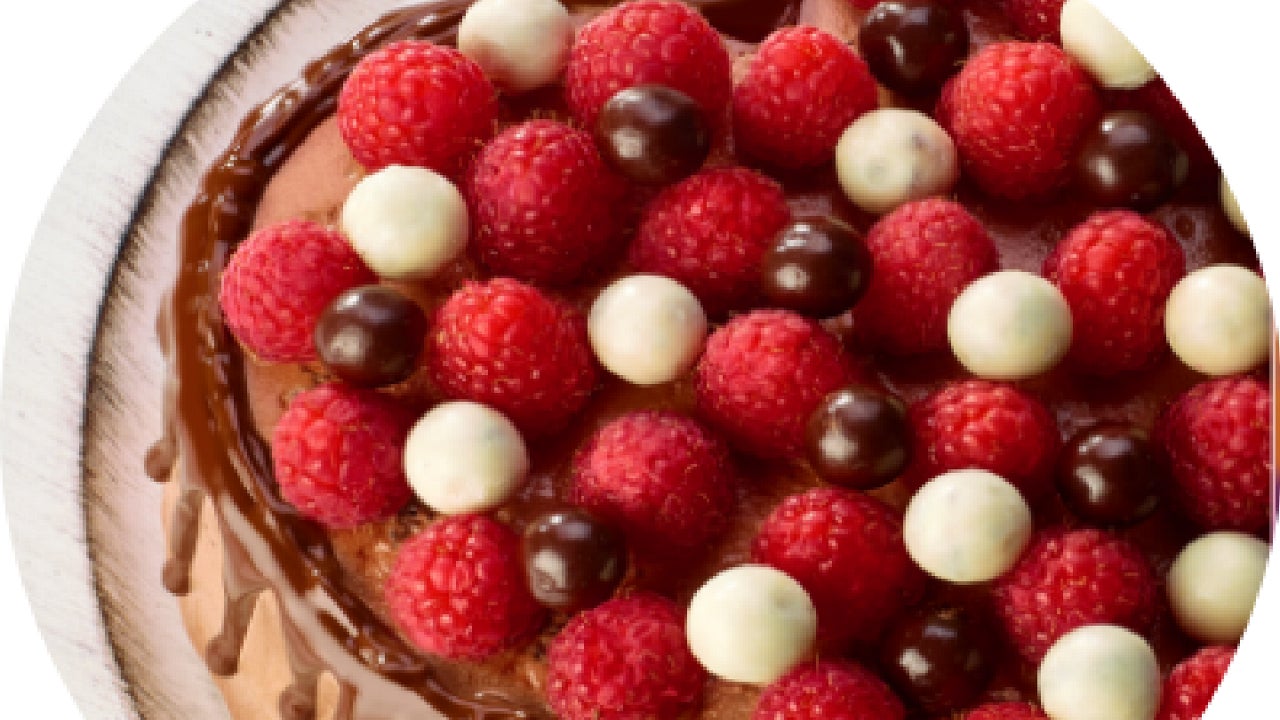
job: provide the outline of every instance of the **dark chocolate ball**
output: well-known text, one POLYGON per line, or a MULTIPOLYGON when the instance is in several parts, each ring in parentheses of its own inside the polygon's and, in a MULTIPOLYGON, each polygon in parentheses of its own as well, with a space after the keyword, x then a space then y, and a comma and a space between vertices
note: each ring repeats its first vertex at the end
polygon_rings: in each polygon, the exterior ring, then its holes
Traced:
POLYGON ((946 608, 910 614, 888 632, 881 648, 881 662, 887 680, 915 705, 931 715, 940 715, 969 706, 983 693, 994 672, 996 649, 993 632, 987 622, 975 613, 961 608, 946 608))
POLYGON ((597 119, 596 138, 602 154, 608 163, 622 174, 639 183, 658 185, 672 183, 692 174, 702 167, 710 151, 710 130, 701 110, 695 101, 680 91, 661 85, 640 85, 620 91, 605 104, 597 119))
POLYGON ((1057 485, 1062 499, 1071 512, 1090 524, 1111 527, 1132 525, 1150 516, 1160 502, 1160 487, 1165 481, 1164 466, 1145 432, 1134 426, 1122 423, 1100 423, 1077 433, 1064 447, 1057 466, 1057 485))
POLYGON ((1103 206, 1150 208, 1168 198, 1185 180, 1188 170, 1188 157, 1157 120, 1148 114, 1136 111, 1116 111, 1104 115, 1099 122, 1082 140, 1076 158, 1075 169, 1078 186, 1096 203, 1103 206))
POLYGON ((851 308, 863 295, 869 282, 872 269, 872 259, 865 245, 852 229, 832 220, 823 218, 799 221, 785 228, 763 258, 762 267, 763 292, 769 303, 817 318, 833 317, 851 308))
POLYGON ((322 314, 316 326, 314 338, 320 360, 340 379, 352 385, 364 387, 381 387, 406 380, 415 371, 427 327, 425 315, 417 304, 396 290, 381 285, 369 285, 351 289, 338 296, 322 314))
POLYGON ((968 54, 970 42, 968 28, 959 11, 935 0, 886 0, 873 7, 863 20, 858 37, 861 52, 876 78, 888 88, 907 95, 927 94, 938 90, 945 80, 958 71, 968 54))
POLYGON ((826 481, 841 486, 864 490, 882 486, 894 480, 905 468, 910 458, 911 429, 907 419, 905 405, 893 395, 871 387, 854 385, 839 390, 827 396, 811 416, 806 429, 806 453, 812 469, 826 481))
POLYGON ((522 552, 529 586, 534 598, 546 607, 570 613, 589 608, 608 599, 625 574, 627 565, 627 551, 624 537, 621 532, 580 509, 568 507, 545 512, 532 519, 523 533, 522 552))

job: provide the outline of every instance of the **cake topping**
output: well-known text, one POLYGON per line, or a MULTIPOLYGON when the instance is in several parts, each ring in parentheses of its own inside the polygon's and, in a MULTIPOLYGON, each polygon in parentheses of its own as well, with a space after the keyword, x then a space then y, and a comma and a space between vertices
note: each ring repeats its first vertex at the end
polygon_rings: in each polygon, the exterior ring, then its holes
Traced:
POLYGON ((1189 366, 1206 375, 1223 376, 1247 372, 1263 364, 1268 357, 1272 339, 1272 325, 1270 300, 1265 282, 1256 272, 1237 265, 1214 265, 1191 272, 1172 289, 1166 305, 1164 323, 1167 340, 1174 353, 1189 366))
POLYGON ((866 717, 881 720, 903 720, 905 713, 902 703, 876 674, 859 664, 843 660, 826 660, 798 667, 765 689, 761 695, 752 720, 861 720, 866 717))
POLYGON ((1155 78, 1155 72, 1146 59, 1133 45, 1097 8, 1090 0, 1066 0, 1061 9, 1060 29, 1063 48, 1081 63, 1101 86, 1116 89, 1131 89, 1144 85, 1155 78))
POLYGON ((908 503, 903 520, 903 535, 906 549, 916 564, 935 578, 954 583, 966 584, 990 581, 1006 573, 1018 559, 1031 537, 1034 525, 1030 509, 1016 488, 998 476, 985 470, 952 470, 922 485, 908 503))
POLYGON ((1111 625, 1089 625, 1070 632, 1057 641, 1047 653, 1038 670, 1038 686, 1041 703, 1051 720, 1093 720, 1106 717, 1110 720, 1154 720, 1161 692, 1161 675, 1155 653, 1145 639, 1128 629, 1111 625))
POLYGON ((858 44, 863 56, 878 80, 891 89, 909 95, 919 95, 934 92, 961 66, 969 51, 969 32, 961 12, 940 0, 889 0, 878 4, 864 17, 858 33, 858 44))
POLYGON ((426 506, 439 513, 452 514, 482 512, 501 506, 516 492, 529 469, 530 462, 523 440, 514 425, 498 412, 474 402, 454 401, 439 404, 420 418, 409 433, 405 446, 403 462, 405 474, 416 495, 426 506))
POLYGON ((417 368, 417 361, 423 346, 427 325, 426 316, 417 304, 394 289, 378 285, 365 285, 343 292, 327 307, 316 324, 315 343, 319 358, 331 372, 348 384, 364 387, 377 387, 396 384, 406 380, 417 368))
POLYGON ((1165 681, 1157 720, 1200 720, 1223 679, 1235 653, 1234 647, 1210 646, 1199 650, 1175 666, 1165 681))
POLYGON ((850 309, 864 294, 870 280, 872 260, 861 238, 848 226, 832 218, 823 217, 800 220, 784 228, 763 258, 762 267, 764 296, 771 304, 816 318, 834 317, 850 309))
POLYGON ((1067 301, 1057 287, 1040 277, 1018 270, 1006 270, 984 276, 967 286, 954 302, 948 316, 948 337, 953 353, 965 368, 979 377, 997 380, 1021 380, 1044 373, 1057 364, 1068 351, 1072 337, 1072 316, 1067 301))
POLYGON ((596 356, 607 370, 629 382, 645 386, 671 382, 683 376, 693 367, 701 353, 708 331, 707 318, 698 300, 688 289, 671 279, 654 275, 633 275, 615 281, 598 295, 588 315, 588 331, 591 344, 596 356))
POLYGON ((809 596, 796 581, 774 568, 760 565, 743 565, 722 571, 703 584, 690 601, 686 619, 686 631, 690 648, 699 661, 711 674, 729 681, 762 685, 773 682, 803 660, 812 652, 817 630, 817 615, 809 596))
POLYGON ((1003 7, 1010 21, 1024 39, 1035 41, 1046 41, 1060 44, 1060 22, 1061 10, 1065 0, 1005 0, 1003 7))
POLYGON ((596 126, 596 139, 604 158, 619 172, 637 182, 653 185, 669 184, 689 176, 702 167, 711 149, 711 131, 703 112, 696 102, 686 94, 672 88, 660 85, 641 85, 624 89, 609 100, 601 110, 596 126))
POLYGON ((885 213, 907 202, 948 193, 960 175, 955 147, 949 135, 931 118, 915 110, 899 108, 880 108, 862 116, 845 129, 836 148, 836 168, 841 186, 846 196, 862 209, 874 213, 885 213))
POLYGON ((1250 233, 1236 197, 1225 176, 1221 176, 1219 190, 1220 200, 1224 213, 1235 229, 1246 236, 1250 233))
POLYGON ((1187 545, 1179 554, 1169 569, 1166 585, 1170 605, 1180 627, 1196 639, 1208 644, 1235 645, 1243 634, 1256 601, 1265 572, 1269 549, 1266 543, 1250 535, 1233 531, 1219 531, 1204 535, 1187 545))
POLYGON ((1133 425, 1114 422, 1102 422, 1079 431, 1065 446, 1058 461, 1056 479, 1060 495, 1072 513, 1089 523, 1114 527, 1136 524, 1150 515, 1158 506, 1167 475, 1146 432, 1133 425))
POLYGON ((882 486, 897 478, 906 467, 910 457, 912 437, 904 403, 892 394, 864 385, 852 385, 840 389, 825 397, 808 421, 805 439, 806 456, 812 469, 827 482, 855 489, 866 490, 882 486))
POLYGON ((608 600, 626 573, 628 565, 627 545, 623 536, 618 530, 583 510, 568 506, 540 513, 526 525, 522 539, 522 555, 530 589, 535 599, 546 607, 562 612, 577 613, 608 600))
POLYGON ((1134 110, 1120 110, 1107 113, 1082 139, 1075 162, 1076 183, 1094 202, 1103 207, 1126 206, 1145 209, 1153 207, 1167 199, 1188 178, 1189 158, 1160 122, 1149 114, 1134 110))
POLYGON ((434 275, 451 262, 465 249, 469 231, 467 208, 462 196, 451 182, 432 170, 392 165, 384 168, 362 179, 347 197, 341 212, 341 227, 352 245, 372 270, 381 277, 393 280, 423 279, 434 275))
POLYGON ((501 89, 515 93, 526 92, 556 81, 567 63, 574 30, 572 20, 566 8, 556 0, 477 0, 467 10, 459 24, 457 41, 459 50, 478 64, 490 80, 501 89))
POLYGON ((889 683, 913 704, 931 715, 943 715, 970 706, 980 695, 991 679, 996 667, 998 643, 986 621, 974 612, 960 607, 944 608, 909 614, 889 630, 881 645, 880 659, 889 683))
POLYGON ((1023 702, 1000 702, 996 703, 987 703, 977 707, 963 715, 963 720, 1049 720, 1045 714, 1038 708, 1031 704, 1023 702))

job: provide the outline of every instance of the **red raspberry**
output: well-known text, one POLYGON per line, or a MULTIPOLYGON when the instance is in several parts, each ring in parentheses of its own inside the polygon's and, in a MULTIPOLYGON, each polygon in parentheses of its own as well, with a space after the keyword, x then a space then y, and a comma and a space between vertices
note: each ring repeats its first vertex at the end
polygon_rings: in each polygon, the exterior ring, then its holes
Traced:
POLYGON ((923 577, 908 556, 902 539, 900 515, 888 505, 870 496, 850 490, 829 487, 815 489, 787 498, 765 518, 752 546, 752 560, 773 566, 791 576, 808 591, 818 612, 820 637, 838 646, 848 641, 863 643, 874 641, 886 624, 905 607, 915 602, 923 590, 923 577))
POLYGON ((690 651, 685 638, 683 613, 673 602, 657 596, 644 594, 610 601, 573 617, 550 645, 547 655, 546 697, 550 706, 561 720, 646 720, 681 717, 700 702, 707 676, 690 651))
POLYGON ((1158 586, 1151 567, 1139 549, 1129 541, 1104 531, 1088 529, 1074 531, 1052 530, 1040 534, 1011 571, 995 582, 992 592, 996 611, 1019 654, 1028 661, 1038 663, 1049 648, 1064 634, 1085 625, 1096 624, 1115 624, 1142 633, 1153 623, 1158 604, 1158 586))
POLYGON ((1073 335, 1069 358, 1079 370, 1098 375, 1111 375, 1143 368, 1161 356, 1167 348, 1163 327, 1164 306, 1172 288, 1185 273, 1185 255, 1172 234, 1165 228, 1127 209, 1097 212, 1074 229, 1056 246, 1044 263, 1043 274, 1061 290, 1072 312, 1073 335))
POLYGON ((1261 532, 1267 527, 1272 480, 1271 427, 1271 397, 1266 383, 1250 378, 1225 378, 1203 382, 1179 398, 1165 413, 1157 424, 1156 439, 1167 455, 1174 480, 1175 494, 1184 512, 1206 530, 1237 530, 1245 532, 1261 532))
POLYGON ((1160 708, 1155 720, 1200 720, 1219 686, 1234 656, 1234 649, 1229 647, 1206 647, 1179 663, 1171 672, 1164 683, 1160 708))
POLYGON ((517 534, 505 526, 482 515, 460 515, 442 518, 401 546, 384 588, 389 613, 410 642, 426 652, 452 659, 479 660, 516 646, 536 634, 545 615, 533 598, 527 589, 517 534))
POLYGON ((338 97, 337 118, 341 135, 356 160, 371 172, 392 164, 426 167, 451 176, 457 173, 473 152, 493 134, 497 119, 496 91, 479 66, 456 49, 416 40, 396 42, 366 56, 351 72, 338 97))
POLYGON ((376 277, 341 234, 309 221, 292 220, 255 231, 236 248, 220 279, 219 301, 227 327, 246 350, 261 360, 271 362, 306 362, 317 358, 313 337, 315 324, 327 306, 341 293, 354 287, 375 282, 376 277))
POLYGON ((712 334, 694 376, 697 405, 702 415, 727 433, 739 448, 762 457, 784 457, 797 455, 802 449, 806 423, 820 401, 828 394, 856 378, 837 339, 816 322, 784 310, 766 309, 735 317, 712 334))
POLYGON ((873 258, 874 270, 866 294, 855 308, 855 333, 867 344, 893 354, 916 354, 948 349, 946 325, 952 302, 969 283, 999 268, 999 254, 985 227, 962 206, 949 200, 926 199, 902 205, 879 220, 867 234, 866 244, 873 258))
POLYGON ((745 76, 735 87, 733 102, 735 139, 743 151, 769 164, 783 168, 796 169, 830 162, 840 136, 855 119, 878 105, 877 85, 866 63, 847 45, 829 33, 814 27, 801 26, 780 29, 768 37, 760 46, 745 76))
POLYGON ((759 300, 763 257, 791 216, 781 186, 757 172, 741 168, 727 168, 702 172, 664 190, 646 206, 629 257, 636 270, 669 276, 685 285, 699 298, 707 312, 716 316, 751 306, 759 300))
POLYGON ((617 253, 623 216, 617 208, 626 191, 623 182, 606 167, 590 134, 551 120, 534 120, 508 128, 481 151, 469 174, 467 188, 473 226, 472 238, 479 259, 491 272, 541 283, 566 283, 575 281, 617 253))
POLYGON ((669 412, 641 411, 622 416, 599 430, 578 452, 573 471, 572 501, 624 529, 640 547, 654 543, 664 547, 696 547, 710 540, 727 528, 730 510, 736 505, 736 478, 723 442, 691 418, 669 412))
POLYGON ((963 715, 961 720, 1048 720, 1047 716, 1039 709, 1030 704, 1018 702, 987 703, 974 709, 963 715))
POLYGON ((569 304, 549 297, 537 289, 504 277, 484 283, 467 282, 437 310, 427 341, 427 364, 434 382, 447 397, 483 403, 503 413, 525 433, 543 436, 558 431, 583 407, 597 383, 598 369, 589 344, 584 316, 569 304))
POLYGON ((1009 384, 978 380, 951 383, 911 406, 908 415, 914 433, 912 466, 906 471, 912 486, 918 486, 947 471, 974 468, 990 471, 1009 481, 1029 499, 1037 498, 1050 488, 1051 474, 1060 442, 1060 435, 1054 419, 1041 402, 1009 384))
POLYGON ((1046 41, 1060 45, 1060 17, 1065 0, 1004 0, 1005 13, 1021 36, 1025 39, 1033 41, 1046 41))
POLYGON ((308 517, 332 529, 345 529, 394 516, 410 499, 412 494, 402 467, 403 446, 414 416, 385 395, 335 383, 323 385, 295 395, 273 431, 271 448, 276 479, 283 497, 308 517))
POLYGON ((954 79, 947 91, 946 110, 939 118, 952 135, 966 170, 988 194, 1016 200, 1046 194, 1060 187, 1069 177, 1069 167, 1078 141, 1096 119, 1101 104, 1086 72, 1059 47, 1046 43, 1004 42, 988 45, 976 53, 954 79))
POLYGON ((697 102, 713 125, 722 117, 731 97, 732 83, 730 58, 718 33, 697 11, 682 3, 665 0, 634 0, 609 9, 585 25, 577 34, 566 70, 565 83, 568 105, 574 117, 583 128, 593 128, 600 110, 606 102, 623 89, 644 84, 661 84, 683 92, 697 102))
POLYGON ((901 702, 881 679, 865 668, 851 661, 820 661, 800 666, 764 689, 751 720, 902 720, 905 716, 905 710, 901 702))

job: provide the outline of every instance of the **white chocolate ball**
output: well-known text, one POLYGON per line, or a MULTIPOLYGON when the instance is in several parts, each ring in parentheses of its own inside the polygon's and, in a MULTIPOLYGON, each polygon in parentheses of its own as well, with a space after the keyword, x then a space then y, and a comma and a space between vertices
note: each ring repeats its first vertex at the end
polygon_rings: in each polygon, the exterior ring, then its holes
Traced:
POLYGON ((1135 89, 1154 79, 1156 74, 1149 62, 1119 30, 1088 0, 1068 0, 1062 7, 1060 26, 1063 49, 1071 55, 1104 87, 1116 89, 1135 89))
POLYGON ((1266 543, 1250 535, 1232 531, 1221 531, 1206 534, 1188 544, 1176 558, 1168 573, 1166 587, 1171 607, 1180 626, 1190 635, 1208 644, 1219 645, 1235 645, 1243 634, 1253 609, 1263 578, 1269 550, 1266 543))
POLYGON ((1188 274, 1172 290, 1165 307, 1165 333, 1171 349, 1189 367, 1210 376, 1225 376, 1246 372, 1264 363, 1269 353, 1272 326, 1270 302, 1265 281, 1256 273, 1244 267, 1224 264, 1206 267, 1188 274))
POLYGON ((1224 213, 1235 229, 1246 236, 1251 234, 1238 203, 1237 199, 1224 174, 1220 180, 1220 199, 1224 213))
POLYGON ((1038 690, 1042 708, 1051 720, 1153 720, 1157 711, 1161 692, 1161 677, 1155 653, 1143 638, 1127 629, 1111 625, 1088 625, 1065 634, 1046 653, 1038 669, 1038 690))
POLYGON ((1017 489, 998 475, 983 470, 967 469, 944 473, 922 486, 911 499, 904 514, 903 535, 908 554, 928 574, 945 581, 964 584, 990 581, 1006 573, 1019 558, 1031 537, 1034 525, 1030 509, 1017 489))
POLYGON ((588 315, 588 334, 592 348, 603 366, 614 374, 633 384, 648 386, 673 381, 687 372, 700 356, 708 331, 708 322, 704 311, 696 297, 680 283, 665 277, 653 275, 634 275, 620 279, 603 290, 595 301, 588 315))
POLYGON ((502 414, 481 404, 467 401, 454 401, 439 404, 419 419, 407 437, 404 453, 404 469, 410 485, 419 499, 434 511, 449 515, 488 511, 506 502, 520 486, 529 469, 529 459, 525 445, 516 427, 502 414))
POLYGON ((1041 374, 1056 365, 1069 349, 1072 337, 1072 319, 1069 306, 1058 288, 1042 277, 1018 270, 1005 270, 986 275, 967 286, 954 302, 948 316, 948 337, 954 355, 969 371, 982 378, 998 380, 1018 380, 1041 374))
POLYGON ((692 653, 710 673, 725 680, 760 685, 771 683, 807 657, 812 651, 816 637, 817 623, 816 610, 806 591, 794 580, 779 570, 764 565, 743 565, 723 571, 706 582, 691 599, 686 618, 686 635, 692 653))
POLYGON ((432 170, 417 167, 389 166, 363 178, 350 193, 342 207, 340 220, 341 228, 356 251, 379 277, 395 280, 423 279, 435 274, 459 255, 465 248, 469 231, 468 211, 462 195, 450 181, 432 170))
POLYGON ((558 0, 478 0, 467 10, 458 28, 458 48, 462 53, 476 62, 495 85, 514 94, 524 92, 555 82, 567 63, 575 29, 567 9, 558 0))
POLYGON ((877 214, 885 213, 906 202, 947 193, 955 183, 959 174, 956 149, 950 136, 931 118, 917 111, 899 108, 880 108, 862 115, 845 130, 836 147, 836 168, 840 184, 847 197, 862 209, 877 214))

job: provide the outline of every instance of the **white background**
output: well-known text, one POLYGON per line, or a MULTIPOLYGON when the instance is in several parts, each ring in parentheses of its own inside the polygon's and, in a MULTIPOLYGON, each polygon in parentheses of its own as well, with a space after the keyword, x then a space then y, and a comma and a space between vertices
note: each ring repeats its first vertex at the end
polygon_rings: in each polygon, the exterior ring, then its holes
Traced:
MULTIPOLYGON (((44 204, 74 146, 116 84, 158 35, 192 3, 187 0, 64 0, 32 4, 17 0, 0 4, 0 63, 5 81, 0 84, 0 147, 5 148, 0 173, 0 204, 4 231, 0 239, 0 354, 22 260, 44 204)), ((1280 254, 1275 245, 1280 225, 1274 191, 1280 160, 1280 123, 1274 98, 1280 67, 1276 13, 1265 0, 1097 0, 1146 53, 1190 108, 1232 179, 1263 253, 1265 268, 1275 277, 1280 254)), ((47 720, 73 720, 80 717, 56 673, 38 635, 18 579, 4 515, 0 514, 0 699, 7 716, 29 715, 47 720)), ((1274 666, 1280 659, 1280 590, 1273 572, 1258 606, 1264 609, 1251 628, 1222 692, 1205 720, 1249 720, 1276 717, 1274 666)))

